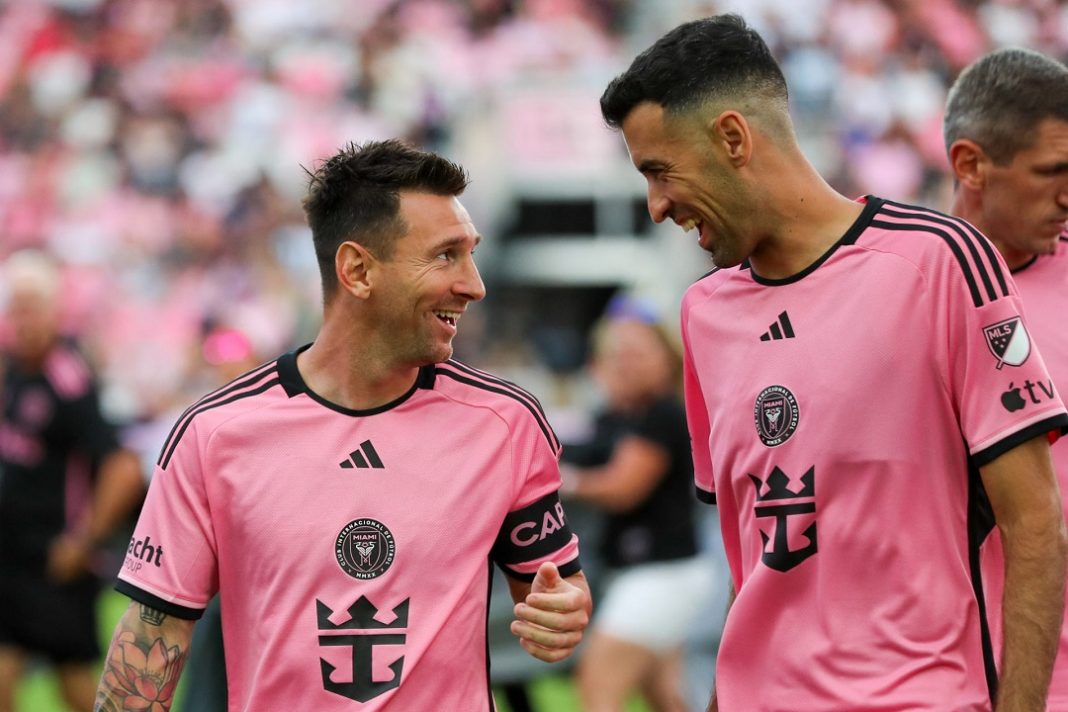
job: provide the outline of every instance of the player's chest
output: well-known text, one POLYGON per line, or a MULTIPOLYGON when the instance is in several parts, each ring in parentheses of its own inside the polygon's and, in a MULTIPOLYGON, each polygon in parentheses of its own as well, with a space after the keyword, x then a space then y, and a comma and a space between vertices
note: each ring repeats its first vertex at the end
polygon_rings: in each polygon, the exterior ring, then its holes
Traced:
POLYGON ((888 298, 885 289, 874 289, 859 280, 852 289, 827 291, 789 288, 767 289, 740 301, 706 305, 690 314, 691 353, 713 430, 723 437, 762 441, 764 446, 776 447, 790 437, 806 421, 820 423, 820 431, 842 429, 843 433, 902 403, 908 385, 932 396, 938 388, 937 360, 930 320, 916 300, 905 297, 888 298))
POLYGON ((425 543, 428 548, 461 546, 496 535, 515 491, 512 460, 507 438, 484 427, 481 439, 477 427, 448 422, 420 422, 418 430, 394 419, 373 418, 336 420, 326 417, 305 432, 278 432, 273 438, 246 432, 225 434, 230 442, 216 444, 207 493, 212 502, 226 503, 228 513, 225 522, 230 540, 253 542, 262 536, 287 537, 295 541, 346 541, 359 561, 359 551, 377 543, 380 552, 403 541, 410 545, 417 533, 433 531, 436 535, 425 543))

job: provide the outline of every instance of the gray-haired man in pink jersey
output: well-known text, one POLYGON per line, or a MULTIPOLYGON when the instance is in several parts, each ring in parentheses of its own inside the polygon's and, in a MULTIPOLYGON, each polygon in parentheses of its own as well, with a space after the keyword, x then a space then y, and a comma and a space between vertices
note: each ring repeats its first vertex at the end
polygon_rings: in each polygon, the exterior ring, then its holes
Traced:
POLYGON ((531 656, 550 662, 566 658, 580 641, 592 604, 578 561, 578 546, 557 496, 559 443, 536 398, 513 384, 451 359, 453 338, 466 308, 485 294, 473 256, 480 237, 458 198, 468 181, 460 166, 392 140, 344 148, 312 174, 305 206, 323 281, 325 320, 315 341, 245 374, 191 406, 177 421, 160 455, 144 509, 133 535, 116 587, 134 599, 117 627, 97 696, 98 710, 169 709, 196 619, 216 592, 220 595, 230 711, 291 710, 384 712, 494 710, 489 684, 486 633, 491 562, 505 570, 516 606, 512 631, 531 656))
MULTIPOLYGON (((1042 350, 1053 383, 1061 390, 1068 384, 1068 229, 1068 67, 1035 51, 1007 47, 984 56, 964 70, 953 85, 948 98, 944 124, 945 141, 955 181, 953 213, 971 222, 993 242, 1008 265, 1026 308, 1029 329, 1042 350)), ((1048 701, 1049 710, 1068 710, 1068 633, 1062 628, 1048 701)), ((1001 551, 996 538, 983 553, 989 602, 1001 600, 1001 551)), ((1058 443, 1050 450, 1062 491, 1068 486, 1068 443, 1058 443)), ((1041 399, 1052 386, 1042 382, 1023 381, 1016 384, 1028 406, 1041 399)), ((997 617, 992 619, 995 640, 1001 636, 997 617)))

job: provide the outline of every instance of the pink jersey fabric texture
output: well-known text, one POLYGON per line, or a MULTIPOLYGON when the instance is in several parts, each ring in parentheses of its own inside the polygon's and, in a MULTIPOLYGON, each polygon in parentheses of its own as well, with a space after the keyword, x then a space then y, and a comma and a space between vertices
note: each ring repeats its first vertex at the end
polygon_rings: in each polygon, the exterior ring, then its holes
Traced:
MULTIPOLYGON (((1068 231, 1061 236, 1054 254, 1038 256, 1011 273, 1021 296, 1030 328, 1043 353, 1053 382, 1059 389, 1068 383, 1068 331, 1065 327, 1065 311, 1068 306, 1068 231)), ((1048 699, 1048 710, 1068 710, 1068 629, 1062 627, 1058 653, 1048 699)), ((983 569, 987 600, 999 600, 1003 592, 1003 554, 999 539, 992 537, 983 545, 983 569)), ((1066 519, 1068 519, 1068 438, 1051 447, 1051 455, 1061 490, 1066 519)), ((996 651, 1002 639, 1001 616, 991 615, 992 636, 996 651)), ((1024 384, 1023 396, 1029 401, 1033 400, 1031 394, 1037 386, 1024 384)))
POLYGON ((815 264, 792 278, 771 282, 746 266, 714 271, 689 288, 682 305, 686 392, 698 497, 718 505, 725 548, 737 596, 725 623, 717 665, 717 692, 722 709, 747 711, 916 710, 989 710, 997 682, 983 596, 978 548, 995 523, 977 468, 1031 437, 1064 430, 1068 417, 1030 334, 1009 272, 991 244, 967 223, 929 210, 869 197, 855 225, 815 264))
POLYGON ((492 560, 519 579, 531 580, 542 560, 556 561, 565 576, 578 571, 578 546, 557 499, 559 444, 534 397, 514 385, 454 361, 423 368, 410 393, 374 411, 349 411, 322 400, 304 386, 292 352, 244 376, 195 404, 178 420, 163 450, 116 587, 135 599, 180 617, 196 618, 217 590, 221 598, 231 711, 300 710, 332 711, 493 710, 488 677, 486 626, 492 560))

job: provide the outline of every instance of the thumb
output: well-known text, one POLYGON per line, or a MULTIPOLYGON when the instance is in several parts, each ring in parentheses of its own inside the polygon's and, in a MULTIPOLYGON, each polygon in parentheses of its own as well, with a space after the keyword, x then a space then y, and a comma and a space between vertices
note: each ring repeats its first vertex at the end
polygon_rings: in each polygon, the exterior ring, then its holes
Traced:
POLYGON ((548 592, 554 590, 563 580, 555 563, 550 561, 546 561, 541 564, 531 587, 531 592, 535 593, 548 592))

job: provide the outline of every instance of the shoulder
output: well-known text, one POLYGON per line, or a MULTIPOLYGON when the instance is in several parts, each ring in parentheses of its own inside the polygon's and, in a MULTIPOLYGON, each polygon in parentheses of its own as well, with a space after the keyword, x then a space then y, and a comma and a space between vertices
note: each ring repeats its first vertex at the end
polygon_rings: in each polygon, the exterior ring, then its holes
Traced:
POLYGON ((157 464, 165 470, 175 450, 192 429, 198 431, 202 437, 213 432, 224 423, 229 422, 245 413, 251 412, 288 398, 283 385, 279 370, 279 363, 276 359, 249 371, 201 398, 186 409, 176 421, 164 445, 157 464))
POLYGON ((747 266, 740 266, 726 269, 714 267, 691 284, 686 290, 682 299, 681 309, 684 314, 692 306, 707 299, 733 278, 747 271, 747 266))
POLYGON ((869 197, 875 205, 866 229, 856 238, 857 247, 898 256, 910 262, 929 279, 938 275, 949 275, 962 281, 970 294, 973 304, 978 307, 1010 295, 1011 290, 1008 270, 993 244, 976 228, 965 220, 929 208, 869 197))
POLYGON ((434 365, 434 390, 454 401, 474 407, 488 408, 507 422, 510 428, 536 427, 554 451, 559 451, 560 445, 538 398, 528 391, 512 382, 456 360, 451 359, 434 365))

